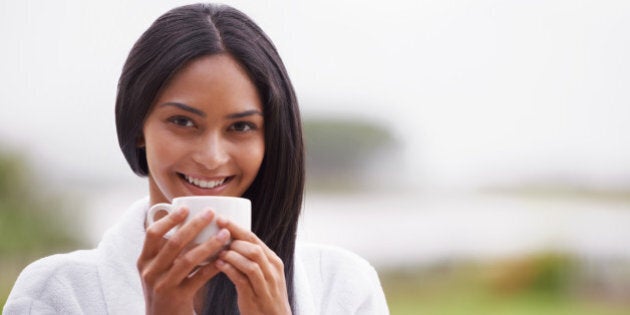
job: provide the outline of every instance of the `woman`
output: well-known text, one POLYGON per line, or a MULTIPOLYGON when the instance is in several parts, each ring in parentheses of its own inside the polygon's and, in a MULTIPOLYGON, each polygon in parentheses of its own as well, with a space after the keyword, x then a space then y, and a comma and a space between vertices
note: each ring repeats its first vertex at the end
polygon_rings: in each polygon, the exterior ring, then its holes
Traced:
POLYGON ((304 152, 300 119, 296 97, 284 66, 273 44, 258 26, 241 12, 227 6, 196 4, 173 9, 157 19, 132 48, 120 77, 116 108, 116 122, 120 146, 133 171, 149 179, 149 197, 132 205, 121 222, 108 231, 96 249, 48 257, 31 264, 20 274, 4 310, 5 314, 39 313, 90 314, 110 313, 187 314, 381 314, 389 312, 377 276, 369 264, 357 256, 339 249, 313 245, 296 245, 296 232, 304 185, 304 152), (221 233, 194 248, 184 247, 215 216, 211 211, 197 217, 168 239, 163 236, 187 217, 185 207, 146 227, 143 220, 151 205, 185 195, 215 195, 242 196, 252 201, 252 233, 218 217, 221 233), (219 257, 212 263, 199 267, 211 254, 219 257), (222 245, 229 239, 233 240, 226 249, 222 245))

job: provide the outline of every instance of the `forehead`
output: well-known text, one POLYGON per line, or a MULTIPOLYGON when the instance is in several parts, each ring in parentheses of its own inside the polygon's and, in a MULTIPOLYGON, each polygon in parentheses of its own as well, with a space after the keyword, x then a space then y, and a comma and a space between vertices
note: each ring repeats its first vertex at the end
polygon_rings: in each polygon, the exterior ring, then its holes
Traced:
POLYGON ((176 73, 159 94, 156 103, 177 101, 196 107, 226 107, 231 107, 262 110, 262 104, 256 87, 246 71, 234 58, 227 54, 220 54, 200 57, 191 61, 176 73))

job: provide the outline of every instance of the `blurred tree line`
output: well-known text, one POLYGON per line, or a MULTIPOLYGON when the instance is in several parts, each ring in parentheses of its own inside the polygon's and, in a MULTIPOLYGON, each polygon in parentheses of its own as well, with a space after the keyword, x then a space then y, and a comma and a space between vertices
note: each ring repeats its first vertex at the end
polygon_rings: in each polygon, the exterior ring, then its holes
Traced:
POLYGON ((332 191, 337 190, 353 190, 367 188, 362 179, 373 170, 374 164, 378 163, 383 154, 394 150, 397 143, 391 132, 383 126, 367 121, 356 119, 328 118, 307 118, 303 120, 303 125, 306 148, 306 168, 308 176, 307 183, 311 189, 332 191))
MULTIPOLYGON (((61 200, 57 197, 44 194, 40 189, 42 185, 37 179, 30 175, 23 159, 17 154, 0 154, 0 234, 2 238, 0 245, 0 256, 4 258, 27 253, 35 254, 56 249, 74 247, 78 242, 69 232, 64 221, 67 211, 61 211, 61 200)), ((44 184, 53 184, 49 182, 44 184)))
POLYGON ((36 259, 53 253, 77 249, 81 244, 77 235, 72 234, 72 222, 68 216, 68 209, 64 209, 62 197, 49 193, 49 189, 42 189, 46 185, 55 185, 44 178, 33 177, 22 155, 0 151, 0 271, 0 304, 3 306, 17 276, 26 265, 36 259))

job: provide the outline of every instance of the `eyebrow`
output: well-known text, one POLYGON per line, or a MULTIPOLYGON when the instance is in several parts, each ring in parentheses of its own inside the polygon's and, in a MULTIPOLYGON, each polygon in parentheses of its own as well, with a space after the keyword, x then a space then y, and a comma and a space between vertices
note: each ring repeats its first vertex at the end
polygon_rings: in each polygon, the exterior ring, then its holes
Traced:
POLYGON ((184 104, 176 102, 168 102, 160 105, 160 107, 169 106, 173 106, 197 115, 202 117, 206 117, 207 116, 204 112, 200 110, 184 104))
POLYGON ((261 111, 257 110, 249 110, 243 112, 231 114, 227 115, 226 118, 231 119, 237 119, 245 117, 254 115, 258 115, 263 116, 263 114, 261 111))
MULTIPOLYGON (((173 106, 197 115, 203 117, 207 117, 206 113, 200 110, 182 103, 174 102, 168 102, 160 105, 160 107, 169 106, 173 106)), ((258 110, 249 110, 242 112, 238 113, 230 114, 225 117, 228 119, 237 119, 254 115, 258 115, 263 116, 262 112, 258 110)))

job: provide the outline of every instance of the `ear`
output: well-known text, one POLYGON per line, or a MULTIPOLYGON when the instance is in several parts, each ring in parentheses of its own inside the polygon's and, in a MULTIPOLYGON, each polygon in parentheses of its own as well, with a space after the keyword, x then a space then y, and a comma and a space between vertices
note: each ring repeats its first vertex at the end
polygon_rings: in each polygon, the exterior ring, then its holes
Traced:
POLYGON ((136 143, 136 147, 139 148, 143 148, 147 145, 145 145, 145 140, 143 134, 140 134, 137 138, 136 143))

